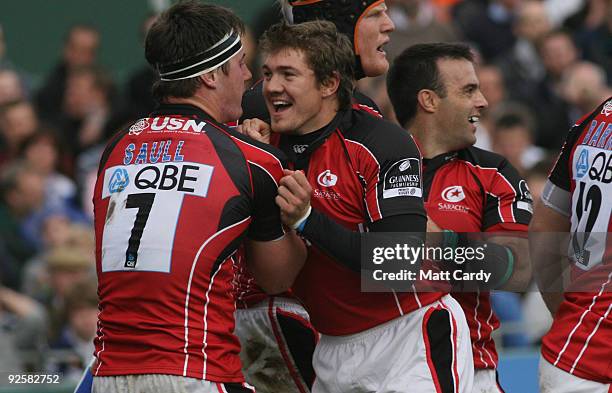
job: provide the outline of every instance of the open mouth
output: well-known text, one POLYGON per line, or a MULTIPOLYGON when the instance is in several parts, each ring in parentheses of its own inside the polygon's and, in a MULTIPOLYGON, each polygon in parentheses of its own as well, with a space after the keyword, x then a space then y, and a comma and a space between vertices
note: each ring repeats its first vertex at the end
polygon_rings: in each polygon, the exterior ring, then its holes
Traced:
POLYGON ((280 113, 286 110, 292 106, 293 104, 288 101, 280 100, 275 100, 271 102, 274 109, 275 113, 280 113))
POLYGON ((472 124, 478 123, 480 120, 480 116, 470 116, 469 118, 468 116, 468 121, 472 124))
POLYGON ((389 40, 384 41, 381 45, 376 48, 377 52, 379 52, 385 54, 386 54, 385 50, 385 46, 388 44, 389 40))

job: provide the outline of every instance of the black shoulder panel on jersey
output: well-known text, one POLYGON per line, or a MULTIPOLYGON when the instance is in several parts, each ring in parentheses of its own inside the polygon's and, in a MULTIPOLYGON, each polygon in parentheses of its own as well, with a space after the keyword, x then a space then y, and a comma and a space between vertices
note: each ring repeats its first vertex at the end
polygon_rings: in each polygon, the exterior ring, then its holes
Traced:
POLYGON ((372 220, 377 221, 374 217, 378 215, 382 218, 398 214, 413 214, 424 215, 421 155, 415 142, 409 132, 396 124, 362 111, 353 109, 341 120, 340 131, 348 141, 359 144, 369 152, 372 158, 353 163, 360 174, 369 178, 366 183, 376 182, 376 195, 374 200, 371 193, 372 189, 366 192, 366 199, 370 199, 372 207, 377 206, 378 212, 369 212, 372 220), (374 168, 377 174, 372 177, 374 168))
POLYGON ((276 203, 275 198, 278 193, 278 187, 275 179, 263 169, 255 164, 249 163, 253 179, 253 184, 255 191, 250 213, 252 217, 252 221, 249 227, 248 233, 248 237, 253 240, 260 241, 268 241, 277 239, 283 236, 284 232, 280 218, 280 209, 276 203))
POLYGON ((99 176, 113 150, 119 142, 129 131, 130 126, 116 133, 110 140, 107 144, 102 154, 98 168, 98 172, 97 175, 99 176))
POLYGON ((345 137, 358 142, 366 146, 375 156, 384 155, 393 150, 397 147, 397 142, 400 142, 400 148, 403 142, 409 142, 414 148, 417 157, 419 154, 409 132, 398 125, 382 118, 372 116, 364 111, 354 109, 350 111, 350 116, 345 116, 340 124, 341 131, 345 137))
POLYGON ((241 150, 226 132, 230 130, 222 126, 222 130, 206 123, 206 134, 213 145, 221 162, 240 193, 249 197, 252 195, 251 180, 249 176, 249 170, 246 158, 241 150))
POLYGON ((475 147, 474 145, 456 152, 458 153, 457 158, 485 168, 498 168, 503 165, 505 161, 507 161, 504 157, 496 153, 475 147))
POLYGON ((498 213, 500 204, 506 201, 511 205, 513 221, 522 224, 528 224, 532 216, 532 208, 533 200, 526 181, 510 163, 507 159, 496 153, 471 146, 458 152, 457 158, 464 160, 476 166, 483 168, 496 169, 498 176, 496 176, 492 183, 483 185, 482 181, 473 173, 474 178, 485 193, 485 214, 482 222, 483 230, 500 222, 501 218, 498 213))
POLYGON ((265 143, 260 142, 248 136, 242 134, 231 128, 226 128, 227 133, 231 136, 246 142, 263 150, 273 155, 278 158, 284 168, 287 168, 288 159, 284 152, 272 145, 265 143))

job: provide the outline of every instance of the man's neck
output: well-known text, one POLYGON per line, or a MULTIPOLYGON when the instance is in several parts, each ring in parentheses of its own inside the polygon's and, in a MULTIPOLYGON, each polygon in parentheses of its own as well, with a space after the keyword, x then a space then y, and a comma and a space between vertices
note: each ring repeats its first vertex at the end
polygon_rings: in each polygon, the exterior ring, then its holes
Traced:
POLYGON ((416 140, 423 156, 423 158, 432 158, 450 151, 448 147, 440 143, 439 133, 436 127, 431 122, 415 120, 405 128, 410 131, 413 136, 416 140))
POLYGON ((338 111, 339 106, 337 101, 334 97, 334 101, 328 103, 324 102, 319 113, 314 116, 312 120, 296 131, 296 135, 305 135, 319 130, 331 123, 335 117, 338 111))
POLYGON ((215 100, 210 100, 204 101, 201 97, 197 96, 193 96, 188 98, 178 97, 169 97, 164 101, 169 104, 185 104, 194 106, 204 111, 216 121, 219 122, 225 122, 220 118, 221 110, 214 105, 215 100))

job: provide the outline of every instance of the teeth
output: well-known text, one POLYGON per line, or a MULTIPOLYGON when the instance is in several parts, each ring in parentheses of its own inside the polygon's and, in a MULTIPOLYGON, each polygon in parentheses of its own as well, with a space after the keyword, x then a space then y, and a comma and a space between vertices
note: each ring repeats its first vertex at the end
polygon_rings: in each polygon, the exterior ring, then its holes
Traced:
POLYGON ((273 105, 278 106, 285 105, 289 105, 289 102, 285 101, 273 101, 273 105))
POLYGON ((480 118, 479 116, 470 116, 468 119, 468 120, 470 123, 474 123, 479 122, 480 118))

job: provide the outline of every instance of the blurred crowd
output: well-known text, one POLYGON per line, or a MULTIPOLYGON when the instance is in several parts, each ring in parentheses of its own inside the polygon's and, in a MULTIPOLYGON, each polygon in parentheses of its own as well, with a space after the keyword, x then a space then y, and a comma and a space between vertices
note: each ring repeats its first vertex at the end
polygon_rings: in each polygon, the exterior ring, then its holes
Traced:
MULTIPOLYGON (((102 37, 96 27, 82 24, 69 27, 56 65, 37 87, 7 53, 0 26, 0 355, 0 370, 43 370, 64 372, 70 378, 78 379, 80 371, 92 356, 97 317, 97 306, 91 195, 103 146, 119 127, 148 113, 156 105, 149 91, 156 72, 146 66, 133 72, 123 86, 118 84, 96 58, 102 37)), ((419 42, 460 41, 469 42, 479 57, 478 77, 489 104, 478 129, 478 146, 504 155, 527 179, 534 199, 539 197, 545 178, 571 124, 612 94, 612 0, 386 0, 395 29, 385 50, 390 61, 408 46, 419 42)), ((506 322, 503 343, 506 347, 536 345, 550 323, 536 293, 519 294, 496 294, 496 311, 506 322)), ((280 7, 271 3, 254 21, 245 42, 255 81, 260 70, 256 47, 257 36, 282 17, 280 7)), ((374 98, 386 118, 394 119, 383 78, 361 80, 359 89, 374 98)), ((154 20, 153 15, 142 22, 142 36, 154 20)))

